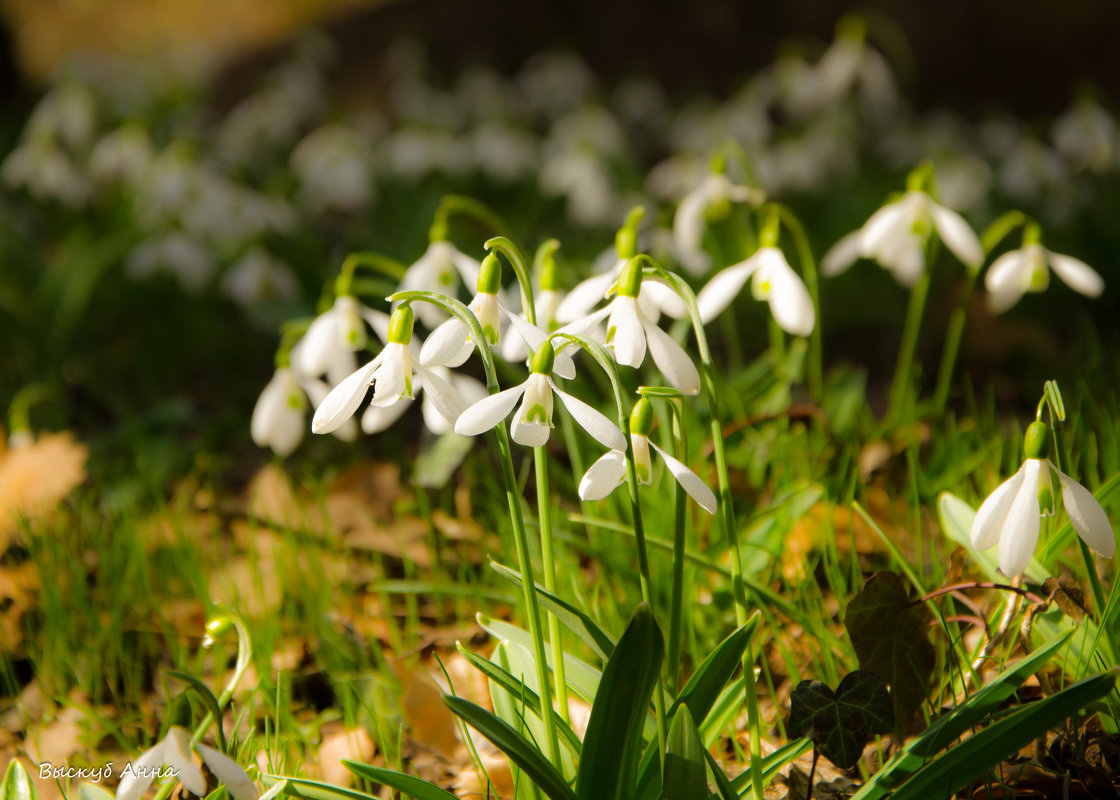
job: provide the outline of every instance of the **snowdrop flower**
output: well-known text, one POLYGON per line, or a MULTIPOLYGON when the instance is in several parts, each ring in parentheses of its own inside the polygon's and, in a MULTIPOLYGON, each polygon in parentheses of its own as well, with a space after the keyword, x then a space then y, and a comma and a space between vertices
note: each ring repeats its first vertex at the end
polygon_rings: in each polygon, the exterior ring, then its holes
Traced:
POLYGON ((999 544, 998 556, 1001 571, 1011 578, 1025 571, 1037 544, 1040 531, 1040 516, 1054 514, 1054 503, 1052 479, 1055 474, 1061 485, 1063 503, 1072 525, 1086 545, 1103 557, 1112 558, 1115 552, 1115 537, 1108 519, 1099 503, 1087 489, 1057 468, 1047 457, 1050 429, 1044 422, 1036 421, 1030 425, 1026 433, 1024 447, 1027 457, 1019 471, 993 491, 978 510, 971 529, 971 541, 975 550, 985 550, 999 544))
MULTIPOLYGON (((203 798, 207 793, 207 783, 200 769, 190 756, 191 741, 189 732, 181 725, 172 725, 164 739, 142 754, 126 771, 117 789, 116 800, 139 800, 155 779, 169 774, 159 768, 166 766, 170 768, 173 775, 193 794, 203 798)), ((215 749, 196 742, 194 746, 209 770, 236 800, 257 800, 259 795, 244 769, 232 759, 215 749)))
POLYGON ((773 316, 781 328, 791 334, 807 338, 815 326, 815 312, 807 288, 788 263, 783 252, 776 246, 762 246, 748 259, 719 271, 697 295, 697 303, 702 323, 707 324, 728 306, 741 290, 748 278, 752 278, 752 294, 756 300, 768 300, 773 316))
POLYGON ((199 768, 190 757, 190 734, 182 727, 173 724, 164 738, 137 759, 121 780, 116 793, 116 800, 139 800, 157 776, 166 774, 158 768, 165 766, 170 767, 176 777, 193 794, 201 797, 206 795, 206 782, 199 768))
POLYGON ((555 351, 550 342, 545 340, 535 351, 529 378, 518 386, 491 394, 467 408, 458 418, 455 424, 455 432, 463 435, 474 436, 490 430, 510 414, 518 400, 523 399, 511 422, 510 435, 516 443, 529 447, 540 447, 546 445, 553 423, 554 395, 558 397, 578 424, 599 442, 612 449, 625 449, 625 439, 617 426, 601 413, 579 399, 560 390, 551 378, 555 360, 555 351))
POLYGON ((322 126, 306 136, 292 151, 290 164, 300 183, 300 202, 316 214, 334 211, 354 213, 368 205, 374 193, 373 156, 366 138, 358 130, 336 123, 322 126))
MULTIPOLYGON (((642 396, 635 405, 631 415, 630 437, 637 480, 640 485, 649 485, 652 479, 651 447, 661 456, 673 476, 685 491, 709 514, 714 514, 716 509, 716 498, 711 489, 690 469, 648 439, 652 424, 652 407, 647 399, 642 396)), ((579 485, 579 494, 582 500, 598 500, 604 498, 625 481, 626 473, 626 454, 620 449, 613 449, 600 458, 587 470, 579 485)))
POLYGON ((562 328, 563 332, 578 333, 585 331, 603 319, 607 319, 606 343, 618 364, 636 368, 641 366, 648 350, 658 368, 673 387, 686 394, 699 394, 700 381, 697 369, 683 348, 649 318, 639 303, 640 290, 643 285, 641 263, 636 259, 630 259, 618 281, 618 293, 609 305, 582 320, 562 328))
POLYGON ((356 298, 348 294, 340 294, 330 309, 316 317, 310 326, 293 358, 293 362, 299 371, 305 375, 316 376, 327 373, 333 363, 337 363, 340 351, 354 352, 366 347, 368 338, 365 326, 366 322, 375 327, 377 319, 375 312, 358 302, 356 298))
POLYGON ((723 172, 712 172, 705 176, 699 185, 683 197, 674 215, 673 230, 682 263, 694 275, 703 274, 709 268, 711 260, 701 246, 707 221, 723 219, 730 213, 730 203, 735 202, 761 202, 761 191, 755 188, 733 184, 723 172))
MULTIPOLYGON (((280 366, 262 392, 253 410, 250 430, 252 439, 260 448, 268 447, 281 457, 289 456, 301 442, 305 426, 305 414, 309 398, 313 407, 321 404, 330 391, 330 386, 317 378, 299 376, 290 366, 280 366)), ((332 432, 343 441, 353 441, 357 435, 357 424, 352 420, 348 420, 332 432)))
POLYGON ((1076 172, 1084 170, 1096 173, 1104 173, 1114 166, 1119 145, 1117 125, 1113 117, 1092 98, 1084 97, 1079 100, 1055 122, 1051 133, 1054 146, 1076 172))
POLYGON ((410 306, 401 306, 394 310, 390 322, 386 345, 378 356, 345 379, 331 390, 318 406, 312 421, 312 432, 327 433, 334 431, 352 417, 366 396, 370 385, 374 388, 372 405, 379 408, 392 406, 404 397, 413 398, 415 389, 413 378, 414 369, 422 380, 428 396, 442 415, 449 420, 457 419, 465 405, 456 390, 445 380, 415 359, 410 348, 413 333, 414 315, 410 306))
POLYGON ((1033 225, 1024 234, 1024 243, 1021 248, 1004 253, 992 263, 985 276, 985 284, 988 294, 988 304, 993 313, 1002 313, 1012 307, 1026 292, 1043 292, 1049 284, 1049 266, 1068 286, 1087 297, 1096 298, 1103 292, 1104 282, 1100 275, 1085 263, 1073 257, 1049 251, 1039 243, 1037 226, 1033 225))
MULTIPOLYGON (((582 321, 616 283, 628 261, 637 254, 638 226, 644 214, 644 209, 640 206, 633 209, 616 234, 614 248, 603 252, 592 265, 597 273, 583 281, 568 292, 556 310, 556 319, 561 322, 570 323, 582 321)), ((642 282, 638 302, 647 317, 656 322, 662 313, 676 319, 688 317, 688 308, 672 288, 656 281, 642 282)))
POLYGON ((89 166, 91 177, 101 184, 116 183, 137 184, 143 177, 154 156, 153 148, 146 129, 141 124, 129 123, 107 134, 96 143, 89 157, 89 166))
POLYGON ((952 253, 970 269, 976 271, 984 260, 983 249, 977 236, 959 214, 935 202, 929 193, 911 187, 900 199, 885 205, 873 214, 859 230, 842 238, 822 259, 821 268, 824 275, 835 275, 845 271, 860 257, 875 260, 891 272, 899 283, 906 287, 913 287, 925 268, 924 246, 934 228, 952 253))
MULTIPOLYGON (((480 263, 457 249, 449 242, 437 236, 431 242, 424 254, 406 270, 399 287, 400 292, 417 290, 441 292, 452 295, 460 278, 468 286, 475 286, 479 280, 480 263)), ((447 316, 434 305, 424 303, 415 313, 429 329, 435 329, 447 316)))
POLYGON ((228 270, 221 280, 220 285, 222 292, 243 307, 249 307, 263 300, 273 298, 293 298, 299 293, 299 282, 290 267, 273 256, 260 245, 251 249, 228 270))

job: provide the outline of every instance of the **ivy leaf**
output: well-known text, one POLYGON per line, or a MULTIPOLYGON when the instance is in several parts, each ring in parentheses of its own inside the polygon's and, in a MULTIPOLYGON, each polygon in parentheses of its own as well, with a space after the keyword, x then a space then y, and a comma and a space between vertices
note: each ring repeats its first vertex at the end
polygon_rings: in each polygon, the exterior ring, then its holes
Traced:
POLYGON ((872 671, 858 670, 848 674, 841 682, 836 692, 820 681, 806 680, 800 682, 791 695, 790 735, 794 737, 806 736, 812 740, 820 753, 839 768, 848 769, 857 763, 871 735, 888 733, 893 729, 894 721, 890 694, 883 679, 872 671))
POLYGON ((927 634, 931 614, 923 605, 911 606, 903 579, 897 574, 885 571, 876 573, 869 578, 863 589, 852 598, 847 607, 845 624, 858 658, 861 669, 875 672, 890 684, 894 719, 900 729, 904 727, 927 696, 927 688, 935 667, 936 654, 927 634))

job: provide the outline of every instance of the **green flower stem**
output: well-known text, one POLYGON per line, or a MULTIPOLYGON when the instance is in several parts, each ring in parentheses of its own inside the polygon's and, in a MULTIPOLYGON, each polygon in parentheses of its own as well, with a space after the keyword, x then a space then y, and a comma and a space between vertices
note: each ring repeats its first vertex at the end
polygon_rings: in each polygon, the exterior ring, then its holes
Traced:
MULTIPOLYGON (((647 546, 639 498, 637 478, 630 435, 630 416, 623 399, 623 391, 616 364, 602 345, 583 336, 564 333, 555 333, 549 339, 563 339, 573 341, 589 353, 599 363, 610 380, 615 398, 618 418, 626 440, 627 481, 632 509, 632 522, 638 553, 640 587, 643 601, 654 609, 651 586, 647 546)), ((663 765, 667 738, 667 730, 663 691, 659 688, 653 693, 660 755, 663 765)))
POLYGON ((936 380, 933 407, 933 413, 937 418, 943 415, 947 402, 967 316, 967 309, 975 284, 977 273, 969 271, 963 289, 950 319, 944 348, 936 380))
POLYGON ((909 398, 914 360, 920 329, 931 281, 931 273, 928 263, 911 292, 903 334, 889 396, 888 419, 893 422, 898 422, 909 398))
POLYGON ((19 433, 31 433, 30 412, 32 407, 44 401, 56 398, 58 394, 57 387, 52 384, 39 382, 26 385, 15 394, 9 406, 9 425, 8 429, 9 435, 19 433))
POLYGON ((402 279, 406 271, 406 267, 396 260, 384 255, 373 252, 364 251, 351 253, 344 259, 339 275, 335 283, 335 296, 353 294, 353 282, 358 267, 367 267, 396 281, 402 279))
POLYGON ((822 397, 823 383, 822 326, 819 290, 819 277, 816 263, 804 228, 800 221, 787 206, 775 203, 781 222, 793 237, 806 287, 810 295, 815 315, 815 323, 809 338, 807 381, 811 397, 819 403, 822 397))
MULTIPOLYGON (((688 308, 701 360, 700 370, 702 387, 709 403, 710 427, 720 491, 720 519, 731 553, 733 595, 735 599, 737 625, 741 627, 747 622, 748 612, 741 554, 729 480, 719 408, 715 368, 693 291, 681 277, 666 270, 649 256, 641 255, 642 259, 680 295, 688 308)), ((748 642, 743 658, 744 683, 748 718, 751 781, 756 800, 763 799, 763 781, 761 747, 761 728, 757 692, 754 677, 754 657, 752 645, 748 642)))
POLYGON ((532 325, 536 325, 535 307, 531 277, 527 268, 525 259, 519 248, 510 240, 502 235, 488 240, 484 243, 484 248, 488 251, 497 251, 502 253, 510 263, 521 291, 522 308, 528 322, 532 325))
MULTIPOLYGON (((683 621, 684 567, 685 561, 687 496, 681 484, 677 481, 674 496, 673 568, 670 613, 670 628, 668 642, 668 680, 671 692, 676 692, 679 678, 681 644, 683 621)), ((669 403, 675 454, 682 463, 687 463, 687 444, 686 435, 682 421, 682 410, 678 402, 669 403)))
MULTIPOLYGON (((516 476, 514 471, 509 436, 505 423, 500 423, 494 429, 499 449, 507 500, 522 581, 522 589, 538 680, 545 735, 545 755, 553 765, 560 766, 558 738, 552 715, 544 711, 553 707, 547 661, 541 623, 541 615, 516 476)), ((446 296, 426 291, 399 292, 389 298, 390 302, 421 300, 435 304, 456 317, 468 326, 475 343, 485 343, 485 336, 477 319, 464 304, 446 296)), ((489 394, 500 391, 492 353, 487 345, 483 344, 477 348, 484 366, 489 394)))
MULTIPOLYGON (((533 448, 542 557, 542 569, 545 588, 555 596, 556 592, 555 567, 553 553, 554 544, 552 535, 550 498, 548 474, 548 457, 544 447, 533 448)), ((567 723, 569 719, 566 675, 560 625, 555 613, 547 613, 549 638, 552 647, 556 696, 561 718, 567 723)))
POLYGON ((461 214, 472 218, 498 233, 503 233, 509 229, 501 217, 482 202, 466 196, 453 194, 448 194, 443 197, 435 213, 429 237, 431 241, 442 241, 448 238, 449 219, 454 214, 461 214))

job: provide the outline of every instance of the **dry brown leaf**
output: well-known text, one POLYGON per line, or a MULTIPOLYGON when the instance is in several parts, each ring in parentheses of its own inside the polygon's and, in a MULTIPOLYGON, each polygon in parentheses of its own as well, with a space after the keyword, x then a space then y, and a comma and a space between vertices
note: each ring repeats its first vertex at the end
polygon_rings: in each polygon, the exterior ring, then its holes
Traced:
POLYGON ((325 728, 318 756, 320 775, 325 782, 342 787, 350 786, 355 776, 340 762, 344 759, 367 763, 374 757, 376 747, 368 732, 363 727, 332 730, 325 728))
POLYGON ((9 538, 25 517, 35 521, 46 518, 71 491, 86 478, 85 463, 88 457, 88 449, 74 438, 70 431, 45 435, 27 446, 6 450, 0 457, 0 552, 6 549, 9 538))
POLYGON ((400 466, 389 462, 364 462, 351 467, 336 478, 328 492, 328 499, 333 495, 349 495, 360 501, 373 517, 381 519, 390 519, 393 515, 393 506, 403 494, 400 479, 400 466))
POLYGON ((403 661, 394 661, 393 668, 402 688, 402 715, 408 724, 410 738, 420 747, 431 751, 445 759, 455 762, 465 758, 466 749, 459 740, 456 730, 455 717, 442 700, 442 693, 428 673, 422 670, 411 669, 403 661))
POLYGON ((0 566, 0 653, 11 654, 20 652, 19 648, 23 641, 24 627, 22 622, 24 613, 32 609, 34 604, 35 594, 40 585, 40 577, 37 564, 29 561, 15 566, 0 566))
POLYGON ((262 468, 252 479, 246 491, 248 502, 248 514, 270 525, 321 534, 323 530, 322 516, 315 512, 313 500, 305 493, 298 493, 289 478, 280 467, 270 463, 262 468))

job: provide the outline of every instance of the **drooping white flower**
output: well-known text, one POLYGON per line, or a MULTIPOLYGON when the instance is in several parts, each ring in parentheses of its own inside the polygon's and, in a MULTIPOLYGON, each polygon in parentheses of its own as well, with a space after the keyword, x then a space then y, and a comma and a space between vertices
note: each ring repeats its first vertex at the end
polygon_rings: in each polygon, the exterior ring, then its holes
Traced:
POLYGON ((180 726, 172 725, 165 737, 131 764, 132 770, 127 770, 117 789, 116 800, 139 800, 155 779, 157 773, 166 774, 159 769, 165 766, 172 769, 176 778, 193 794, 201 797, 206 794, 206 782, 199 767, 193 762, 190 753, 190 733, 180 726))
MULTIPOLYGON (((394 404, 386 406, 370 405, 363 414, 361 420, 362 430, 368 434, 374 434, 387 429, 405 413, 413 401, 412 397, 402 396, 394 404)), ((469 376, 453 373, 445 367, 434 366, 427 368, 431 373, 452 387, 463 402, 464 407, 480 400, 487 396, 486 387, 476 379, 469 376)), ((423 392, 421 411, 425 426, 434 434, 440 435, 452 432, 454 428, 455 418, 446 417, 428 392, 423 392)), ((424 388, 424 377, 418 373, 413 379, 413 396, 421 393, 424 388)))
POLYGON ((367 395, 369 388, 374 387, 372 405, 377 408, 394 406, 402 397, 414 398, 413 371, 417 373, 423 381, 428 396, 442 415, 449 420, 456 419, 463 409, 464 403, 456 390, 445 380, 417 361, 410 348, 414 318, 411 306, 401 306, 394 310, 390 323, 386 344, 379 355, 346 378, 331 390, 318 406, 312 421, 313 433, 331 433, 352 417, 367 395))
POLYGON ((824 275, 835 275, 847 270, 859 257, 873 259, 890 271, 901 285, 912 288, 926 267, 923 246, 934 229, 952 253, 972 270, 978 269, 984 260, 983 249, 978 237, 959 214, 935 202, 929 194, 917 189, 910 189, 899 199, 885 205, 873 214, 860 229, 840 239, 822 260, 821 269, 824 275))
POLYGON ((317 317, 311 324, 301 342, 298 350, 293 356, 293 363, 304 375, 317 376, 327 373, 332 364, 337 362, 340 352, 352 353, 365 347, 368 339, 365 325, 368 321, 371 326, 384 325, 381 317, 349 295, 343 294, 338 296, 331 308, 317 317))
POLYGON ((773 246, 764 246, 748 259, 719 271, 697 295, 697 303, 702 323, 707 324, 726 308, 738 294, 748 278, 752 278, 752 295, 758 300, 767 300, 772 313, 781 328, 790 334, 806 337, 811 333, 815 324, 815 312, 807 288, 788 263, 782 250, 773 246))
POLYGON ((1072 525, 1086 545, 1105 558, 1112 558, 1115 553, 1115 536, 1108 518, 1099 503, 1087 489, 1060 470, 1046 458, 1050 429, 1044 423, 1035 421, 1028 429, 1025 441, 1027 457, 1019 470, 990 494, 977 511, 970 533, 973 547, 977 550, 985 550, 999 544, 998 556, 1001 571, 1010 578, 1025 572, 1037 544, 1041 526, 1040 516, 1053 514, 1053 476, 1057 475, 1062 491, 1062 502, 1072 525))
MULTIPOLYGON (((420 290, 453 294, 460 278, 466 286, 476 286, 479 277, 480 263, 460 251, 446 240, 431 241, 424 254, 406 270, 399 287, 400 292, 420 290)), ((424 303, 417 309, 416 314, 429 329, 435 329, 447 316, 434 305, 424 303)))
POLYGON ((509 415, 518 401, 522 401, 511 422, 510 435, 514 441, 524 446, 541 447, 547 442, 553 423, 554 395, 560 399, 574 420, 594 438, 609 448, 620 449, 625 448, 625 439, 617 426, 601 413, 577 398, 559 389, 551 378, 555 356, 551 343, 546 341, 539 346, 534 354, 531 374, 523 384, 487 396, 469 407, 457 418, 455 432, 464 435, 478 435, 493 428, 509 415))
POLYGON ((618 364, 638 368, 643 363, 647 350, 658 368, 673 387, 686 394, 698 394, 700 387, 699 373, 691 359, 679 344, 648 317, 639 302, 640 288, 650 281, 643 281, 640 262, 632 259, 628 262, 619 279, 617 296, 606 307, 576 322, 564 327, 561 331, 571 333, 584 333, 606 317, 607 323, 606 343, 618 364))
MULTIPOLYGON (((714 493, 693 471, 649 440, 649 434, 652 423, 652 409, 647 399, 643 397, 636 403, 631 415, 631 443, 637 480, 640 485, 649 485, 652 480, 651 447, 661 456, 673 476, 690 497, 710 514, 715 514, 716 500, 714 493)), ((580 483, 578 491, 582 500, 598 500, 603 498, 624 482, 626 475, 626 453, 620 449, 612 449, 601 457, 587 470, 580 483)))
POLYGON ((280 367, 261 393, 251 417, 251 434, 253 442, 260 447, 268 447, 283 458, 293 452, 302 439, 306 406, 305 394, 290 367, 280 367))
POLYGON ((1103 292, 1104 282, 1100 275, 1089 266, 1078 259, 1048 250, 1035 240, 1017 249, 1003 254, 994 261, 986 273, 985 280, 989 306, 994 313, 1001 313, 1012 307, 1026 292, 1043 292, 1049 284, 1049 267, 1071 288, 1088 297, 1097 298, 1103 292))
POLYGON ((761 202, 762 192, 755 188, 734 184, 723 172, 709 172, 699 184, 682 198, 674 215, 673 232, 681 262, 692 274, 701 275, 710 267, 711 259, 702 247, 703 235, 709 219, 718 219, 727 215, 731 202, 761 202))
POLYGON ((256 246, 251 249, 223 275, 220 284, 221 291, 240 305, 247 307, 269 298, 293 298, 299 293, 299 282, 290 267, 272 255, 264 247, 256 246))

